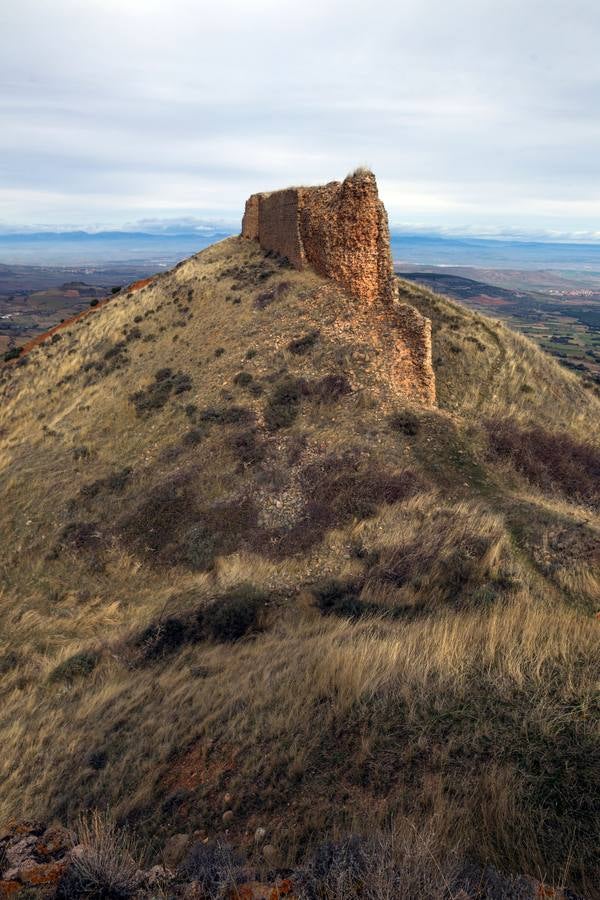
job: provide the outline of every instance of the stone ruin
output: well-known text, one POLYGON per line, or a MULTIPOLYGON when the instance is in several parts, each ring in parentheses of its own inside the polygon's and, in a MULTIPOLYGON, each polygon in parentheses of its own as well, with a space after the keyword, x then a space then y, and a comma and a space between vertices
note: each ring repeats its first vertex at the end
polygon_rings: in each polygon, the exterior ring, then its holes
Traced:
POLYGON ((242 237, 259 242, 262 248, 286 257, 296 269, 312 268, 317 274, 332 280, 360 303, 363 310, 372 307, 381 311, 387 308, 399 333, 397 344, 404 363, 404 374, 400 379, 403 391, 416 400, 430 405, 435 403, 435 381, 431 358, 431 323, 412 306, 399 303, 390 245, 387 214, 378 194, 376 179, 371 171, 360 169, 342 181, 314 187, 295 187, 268 193, 255 193, 247 200, 242 225, 242 237))

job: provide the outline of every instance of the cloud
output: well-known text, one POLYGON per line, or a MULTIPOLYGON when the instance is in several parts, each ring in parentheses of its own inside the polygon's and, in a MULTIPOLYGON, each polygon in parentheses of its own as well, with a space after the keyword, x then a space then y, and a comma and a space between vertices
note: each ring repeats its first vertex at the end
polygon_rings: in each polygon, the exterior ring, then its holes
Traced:
POLYGON ((600 59, 596 47, 600 9, 595 0, 445 0, 371 0, 327 0, 221 0, 220 4, 187 0, 21 0, 0 11, 0 207, 7 222, 124 222, 146 217, 239 218, 246 195, 255 190, 334 179, 363 163, 374 168, 392 221, 442 225, 594 231, 600 218, 600 59))

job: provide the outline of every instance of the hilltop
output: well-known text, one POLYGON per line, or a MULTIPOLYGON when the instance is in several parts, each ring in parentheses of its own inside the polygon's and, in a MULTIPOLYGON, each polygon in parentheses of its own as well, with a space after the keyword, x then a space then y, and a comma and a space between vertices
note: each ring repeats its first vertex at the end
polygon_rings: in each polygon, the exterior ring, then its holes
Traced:
POLYGON ((125 290, 1 370, 0 675, 0 816, 55 817, 71 823, 85 809, 107 807, 158 845, 175 832, 223 837, 252 853, 254 830, 264 826, 283 863, 293 865, 318 841, 348 831, 389 826, 432 836, 427 850, 443 863, 453 855, 595 894, 595 787, 600 773, 594 694, 599 586, 599 398, 526 339, 419 286, 395 279, 388 307, 359 303, 353 291, 242 236, 213 245, 137 290, 125 290), (430 327, 435 399, 403 377, 411 368, 397 316, 401 304, 424 335, 430 327))

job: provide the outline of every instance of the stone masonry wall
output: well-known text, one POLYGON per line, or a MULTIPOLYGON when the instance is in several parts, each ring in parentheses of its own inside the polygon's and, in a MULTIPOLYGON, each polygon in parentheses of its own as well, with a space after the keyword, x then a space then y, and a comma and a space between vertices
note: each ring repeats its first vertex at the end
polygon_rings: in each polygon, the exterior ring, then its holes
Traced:
POLYGON ((399 343, 405 376, 400 380, 409 394, 411 378, 414 383, 414 395, 420 402, 435 403, 435 383, 431 360, 431 324, 416 309, 398 303, 389 238, 387 215, 383 203, 379 200, 376 179, 372 172, 360 169, 341 182, 332 182, 324 186, 291 188, 270 193, 254 194, 247 201, 242 224, 242 236, 259 242, 262 248, 286 256, 298 270, 309 266, 319 274, 336 282, 349 294, 361 302, 362 309, 377 304, 379 308, 386 307, 400 332, 399 343))

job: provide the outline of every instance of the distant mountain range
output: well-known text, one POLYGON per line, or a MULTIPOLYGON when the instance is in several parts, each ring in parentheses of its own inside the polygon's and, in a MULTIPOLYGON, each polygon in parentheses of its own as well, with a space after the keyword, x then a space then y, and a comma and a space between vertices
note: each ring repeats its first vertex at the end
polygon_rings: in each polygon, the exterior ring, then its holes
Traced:
POLYGON ((448 237, 402 233, 392 231, 391 243, 394 260, 398 263, 411 263, 433 265, 464 265, 522 269, 527 268, 571 268, 590 267, 600 269, 600 244, 588 243, 532 241, 463 237, 448 237))
MULTIPOLYGON (((234 233, 234 228, 204 226, 196 228, 171 226, 162 230, 117 230, 93 231, 79 230, 14 232, 0 233, 0 263, 69 265, 100 262, 151 259, 157 263, 170 264, 234 233)), ((453 266, 462 265, 523 269, 540 268, 591 268, 600 270, 600 243, 581 243, 445 236, 430 234, 413 234, 392 229, 391 242, 394 259, 398 263, 453 266)))

